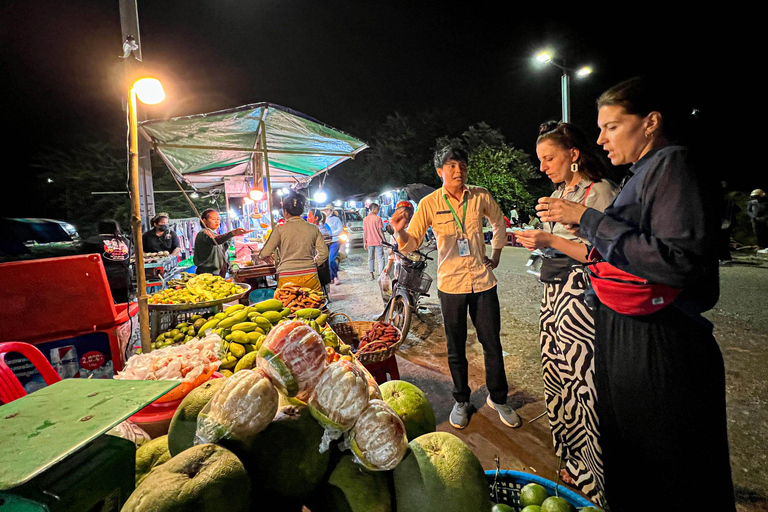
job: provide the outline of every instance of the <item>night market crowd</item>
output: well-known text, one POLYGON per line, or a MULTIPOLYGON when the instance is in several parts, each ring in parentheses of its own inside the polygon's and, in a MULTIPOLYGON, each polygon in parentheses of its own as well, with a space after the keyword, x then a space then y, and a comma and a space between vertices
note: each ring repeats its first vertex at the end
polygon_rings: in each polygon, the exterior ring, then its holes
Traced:
MULTIPOLYGON (((543 229, 515 231, 522 246, 545 253, 540 275, 545 287, 540 314, 540 340, 546 407, 555 449, 565 462, 561 477, 613 512, 646 510, 651 501, 671 510, 735 511, 726 426, 724 363, 710 323, 701 314, 714 306, 719 296, 718 241, 721 191, 708 182, 697 140, 692 106, 672 95, 667 85, 644 78, 633 78, 608 89, 597 100, 598 143, 614 166, 632 165, 619 186, 606 179, 606 167, 581 130, 572 124, 552 122, 542 125, 535 145, 541 168, 556 186, 551 196, 539 198, 536 208, 543 229), (653 489, 646 499, 640 498, 642 487, 653 489)), ((430 227, 437 241, 438 293, 444 324, 455 403, 448 422, 459 430, 469 425, 471 410, 466 348, 468 312, 484 351, 487 403, 508 427, 519 427, 522 421, 507 401, 508 388, 500 339, 500 308, 495 273, 506 238, 504 214, 486 189, 467 184, 467 153, 450 145, 435 152, 434 166, 444 185, 420 201, 415 211, 401 207, 389 219, 401 252, 417 250, 430 227), (488 258, 482 229, 484 217, 494 229, 488 258)))

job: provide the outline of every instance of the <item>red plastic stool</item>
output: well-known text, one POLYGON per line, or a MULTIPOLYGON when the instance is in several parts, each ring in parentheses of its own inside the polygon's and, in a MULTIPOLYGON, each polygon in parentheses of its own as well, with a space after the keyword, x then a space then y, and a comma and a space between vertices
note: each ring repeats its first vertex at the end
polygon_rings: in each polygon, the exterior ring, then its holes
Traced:
POLYGON ((382 384, 390 380, 399 380, 400 376, 397 361, 395 355, 392 356, 382 361, 366 364, 364 364, 365 368, 370 372, 378 384, 382 384))

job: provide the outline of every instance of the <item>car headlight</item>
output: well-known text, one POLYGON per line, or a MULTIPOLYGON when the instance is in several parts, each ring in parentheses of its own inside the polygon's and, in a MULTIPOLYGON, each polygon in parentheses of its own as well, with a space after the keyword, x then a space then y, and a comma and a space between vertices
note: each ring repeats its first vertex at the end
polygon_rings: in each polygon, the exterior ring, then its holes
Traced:
POLYGON ((348 236, 346 233, 343 233, 339 235, 339 237, 340 241, 345 242, 347 242, 349 237, 348 236))

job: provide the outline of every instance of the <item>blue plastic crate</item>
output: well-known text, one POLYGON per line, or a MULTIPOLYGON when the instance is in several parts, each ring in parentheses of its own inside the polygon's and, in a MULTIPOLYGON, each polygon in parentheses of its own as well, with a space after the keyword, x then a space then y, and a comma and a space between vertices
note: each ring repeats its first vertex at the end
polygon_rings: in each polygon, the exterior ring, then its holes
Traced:
POLYGON ((574 506, 578 508, 590 506, 596 506, 585 498, 561 485, 557 485, 552 481, 539 476, 523 472, 510 470, 499 470, 497 475, 497 470, 487 470, 485 472, 489 487, 492 502, 507 504, 517 511, 522 509, 519 502, 520 489, 529 483, 536 483, 544 487, 551 496, 556 495, 565 499, 574 506), (494 490, 494 481, 497 485, 494 490))

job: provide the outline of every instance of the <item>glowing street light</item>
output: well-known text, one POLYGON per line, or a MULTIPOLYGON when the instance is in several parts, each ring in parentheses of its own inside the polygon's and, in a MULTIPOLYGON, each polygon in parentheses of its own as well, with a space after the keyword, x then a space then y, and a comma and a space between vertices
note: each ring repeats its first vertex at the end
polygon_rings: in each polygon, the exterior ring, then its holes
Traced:
POLYGON ((148 301, 144 266, 139 184, 138 124, 137 119, 137 97, 145 104, 155 104, 161 102, 165 97, 165 93, 159 81, 153 78, 141 78, 131 85, 129 92, 129 140, 131 179, 132 215, 132 225, 135 238, 136 256, 136 272, 138 292, 139 318, 142 353, 151 353, 151 344, 149 324, 148 301))
POLYGON ((562 70, 561 84, 562 122, 570 122, 570 105, 569 94, 570 74, 575 72, 578 78, 584 78, 593 72, 592 68, 587 66, 582 67, 577 71, 564 65, 564 61, 558 63, 553 56, 553 52, 546 50, 538 53, 535 57, 535 61, 540 65, 550 64, 562 70))
POLYGON ((326 193, 321 190, 319 190, 315 193, 314 197, 314 201, 317 203, 323 203, 327 200, 327 196, 326 193))

